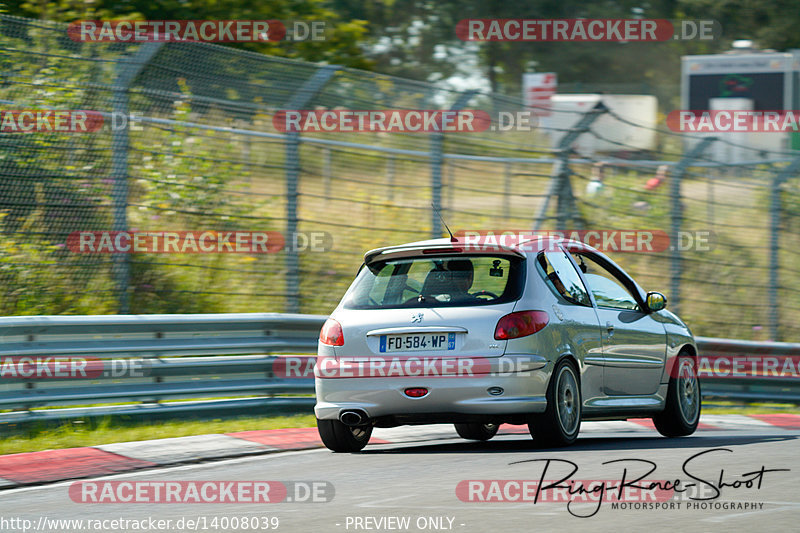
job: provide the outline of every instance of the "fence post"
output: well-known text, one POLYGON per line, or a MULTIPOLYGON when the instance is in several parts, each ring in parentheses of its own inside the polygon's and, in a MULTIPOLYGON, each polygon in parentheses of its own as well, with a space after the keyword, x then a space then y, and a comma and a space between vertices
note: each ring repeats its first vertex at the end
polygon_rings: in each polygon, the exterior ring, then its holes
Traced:
POLYGON ((326 147, 323 151, 323 186, 325 199, 326 203, 329 200, 331 191, 332 166, 332 162, 331 149, 326 147))
MULTIPOLYGON (((295 237, 297 232, 298 218, 297 212, 298 204, 298 190, 300 175, 300 160, 299 156, 300 132, 290 131, 286 133, 286 159, 285 163, 287 204, 286 211, 286 230, 285 241, 289 244, 286 248, 286 284, 287 300, 286 311, 290 313, 300 313, 300 279, 299 256, 295 246, 295 237)), ((286 110, 299 110, 304 108, 309 102, 333 76, 341 67, 337 65, 326 65, 318 69, 293 96, 286 105, 286 110)))
MULTIPOLYGON (((440 131, 432 133, 430 148, 431 176, 432 204, 434 207, 431 214, 431 238, 437 238, 441 237, 442 229, 441 222, 437 211, 441 211, 442 205, 442 200, 441 196, 442 190, 443 143, 444 137, 444 133, 440 131)), ((460 94, 453 105, 451 106, 450 111, 457 111, 462 109, 473 97, 478 92, 475 90, 471 90, 460 94)))
POLYGON ((441 180, 442 176, 443 150, 443 132, 433 132, 431 140, 431 153, 430 157, 431 165, 431 176, 432 204, 434 207, 431 218, 431 238, 437 238, 441 237, 441 223, 436 212, 441 210, 441 189, 442 185, 441 180))
POLYGON ((386 168, 387 179, 388 193, 388 201, 390 202, 394 201, 394 189, 395 167, 395 159, 394 155, 389 154, 387 159, 386 168))
MULTIPOLYGON (((111 175, 112 181, 113 216, 112 231, 127 231, 129 132, 128 128, 129 110, 128 90, 136 77, 161 48, 164 43, 143 43, 133 56, 115 63, 116 77, 113 90, 112 103, 112 126, 115 117, 124 117, 126 122, 123 128, 112 128, 112 162, 111 175)), ((130 254, 113 254, 113 269, 118 305, 118 314, 128 314, 130 310, 129 288, 130 276, 130 254)))
POLYGON ((502 200, 503 206, 503 213, 506 217, 510 216, 511 210, 511 198, 510 200, 511 192, 512 164, 507 161, 504 165, 504 185, 503 192, 504 192, 502 200))
POLYGON ((768 305, 770 337, 772 341, 780 341, 780 321, 778 296, 779 282, 779 257, 780 243, 781 205, 780 191, 783 183, 789 178, 800 172, 800 156, 793 158, 791 163, 776 174, 771 183, 770 196, 770 232, 768 305))
POLYGON ((683 207, 681 201, 681 182, 692 162, 700 157, 710 144, 717 139, 713 137, 706 137, 701 140, 676 164, 670 177, 671 220, 670 233, 670 305, 677 314, 680 304, 680 295, 682 256, 679 246, 683 207))
POLYGON ((568 219, 572 217, 572 210, 574 206, 574 199, 569 178, 570 174, 568 162, 572 145, 579 136, 587 131, 593 122, 602 114, 609 110, 601 100, 593 108, 585 113, 574 127, 562 137, 556 150, 557 158, 551 174, 551 178, 547 194, 533 225, 533 232, 541 229, 542 222, 547 219, 546 215, 552 197, 557 195, 558 199, 557 211, 559 230, 564 230, 568 219))
POLYGON ((452 159, 448 164, 447 169, 448 169, 447 192, 447 209, 452 210, 454 209, 456 170, 455 162, 452 159))

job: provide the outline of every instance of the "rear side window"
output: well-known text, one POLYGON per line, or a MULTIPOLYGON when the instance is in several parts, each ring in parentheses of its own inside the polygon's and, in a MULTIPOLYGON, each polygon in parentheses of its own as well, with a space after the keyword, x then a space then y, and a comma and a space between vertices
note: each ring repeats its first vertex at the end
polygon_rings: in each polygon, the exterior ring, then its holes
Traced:
POLYGON ((522 291, 523 276, 522 260, 514 257, 492 256, 475 256, 407 258, 374 263, 361 271, 344 298, 343 307, 353 309, 475 306, 509 302, 519 298, 522 291))

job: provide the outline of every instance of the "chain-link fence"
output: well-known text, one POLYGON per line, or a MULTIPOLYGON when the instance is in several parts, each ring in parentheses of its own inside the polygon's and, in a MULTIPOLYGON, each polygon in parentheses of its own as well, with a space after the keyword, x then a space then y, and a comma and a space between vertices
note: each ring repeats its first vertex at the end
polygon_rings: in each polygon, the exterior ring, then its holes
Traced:
MULTIPOLYGON (((291 109, 412 110, 481 109, 493 117, 525 110, 517 98, 485 93, 449 91, 433 85, 354 70, 281 59, 205 43, 78 43, 68 38, 65 25, 1 16, 0 53, 4 75, 0 91, 2 108, 93 110, 106 114, 104 127, 94 133, 0 133, 0 314, 227 312, 266 311, 329 312, 344 293, 367 249, 440 235, 444 229, 430 204, 438 206, 451 229, 546 229, 657 230, 669 235, 672 248, 650 253, 611 253, 647 289, 661 289, 698 334, 747 338, 798 338, 797 227, 800 194, 793 154, 730 165, 711 159, 709 150, 684 149, 684 138, 658 127, 654 147, 646 153, 591 125, 599 110, 579 115, 571 128, 557 128, 544 122, 530 132, 519 128, 469 133, 281 132, 272 121, 277 111, 291 109), (66 243, 76 231, 278 231, 287 239, 283 250, 271 254, 179 253, 79 253, 66 243), (619 149, 601 156, 576 154, 571 148, 578 134, 618 144, 619 149), (108 127, 113 120, 136 115, 136 127, 108 127), (710 246, 679 242, 709 232, 710 246), (311 245, 320 234, 325 246, 311 245)), ((648 134, 654 131, 606 111, 602 115, 648 134)))

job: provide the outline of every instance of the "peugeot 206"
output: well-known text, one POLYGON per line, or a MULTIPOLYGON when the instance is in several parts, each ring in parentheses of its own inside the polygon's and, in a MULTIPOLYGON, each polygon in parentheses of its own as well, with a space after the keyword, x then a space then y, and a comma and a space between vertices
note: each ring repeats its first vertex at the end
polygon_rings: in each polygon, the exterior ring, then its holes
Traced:
POLYGON ((508 246, 475 246, 451 237, 382 248, 367 252, 358 275, 321 330, 315 367, 316 417, 322 443, 335 452, 358 452, 368 443, 374 427, 442 423, 454 424, 458 434, 465 439, 488 440, 496 434, 501 423, 527 424, 534 441, 543 446, 564 446, 576 441, 582 420, 622 420, 634 417, 652 418, 657 431, 670 438, 694 433, 700 416, 700 391, 696 371, 697 348, 688 326, 667 309, 664 294, 646 291, 607 255, 579 241, 538 238, 508 246))

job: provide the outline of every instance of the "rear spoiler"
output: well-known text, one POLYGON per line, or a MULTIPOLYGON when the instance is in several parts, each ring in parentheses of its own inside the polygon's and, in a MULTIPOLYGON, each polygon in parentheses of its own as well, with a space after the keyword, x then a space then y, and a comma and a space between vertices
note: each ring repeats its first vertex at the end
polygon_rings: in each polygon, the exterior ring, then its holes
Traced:
POLYGON ((486 246, 479 246, 463 243, 446 243, 448 244, 418 245, 375 249, 366 253, 364 257, 364 264, 369 265, 375 261, 411 257, 423 257, 427 255, 480 255, 508 255, 524 259, 526 255, 522 252, 513 248, 498 245, 486 246))

